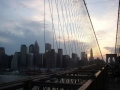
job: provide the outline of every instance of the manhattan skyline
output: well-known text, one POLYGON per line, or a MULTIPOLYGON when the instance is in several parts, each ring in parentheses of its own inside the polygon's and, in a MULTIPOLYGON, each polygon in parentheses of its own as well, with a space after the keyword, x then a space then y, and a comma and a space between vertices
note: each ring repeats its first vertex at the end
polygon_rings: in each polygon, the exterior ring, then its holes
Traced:
MULTIPOLYGON (((37 40, 40 47, 42 47, 40 52, 44 52, 44 41, 43 36, 44 38, 43 23, 43 19, 44 21, 43 14, 43 8, 38 7, 40 6, 43 7, 43 2, 38 0, 32 1, 23 0, 25 1, 17 1, 11 0, 13 1, 7 0, 1 0, 0 3, 0 10, 2 13, 0 16, 1 21, 0 22, 1 25, 0 30, 0 46, 2 47, 4 46, 5 47, 7 51, 5 52, 9 55, 14 54, 15 51, 19 51, 20 50, 19 48, 21 44, 25 44, 28 46, 32 43, 37 40)), ((95 32, 97 35, 98 41, 100 45, 102 51, 104 57, 106 53, 114 53, 114 46, 116 29, 117 17, 117 10, 118 0, 105 1, 103 0, 85 0, 88 8, 89 13, 91 17, 92 22, 95 30, 95 32), (106 7, 101 7, 101 6, 105 6, 106 7), (107 39, 107 43, 105 42, 107 39), (101 2, 103 3, 98 3, 101 2), (108 45, 109 42, 109 47, 108 45)), ((46 22, 46 38, 47 42, 52 44, 53 42, 52 40, 53 36, 51 30, 51 24, 50 26, 48 22, 46 22)), ((50 20, 50 11, 47 7, 49 6, 48 3, 46 3, 46 11, 49 11, 49 12, 46 13, 46 20, 50 20)), ((60 42, 61 48, 64 48, 64 44, 62 38, 64 37, 58 37, 60 42)), ((55 44, 54 47, 57 51, 57 47, 55 44)), ((77 41, 73 40, 75 39, 71 40, 73 43, 77 41)), ((83 44, 82 40, 80 43, 83 44)))

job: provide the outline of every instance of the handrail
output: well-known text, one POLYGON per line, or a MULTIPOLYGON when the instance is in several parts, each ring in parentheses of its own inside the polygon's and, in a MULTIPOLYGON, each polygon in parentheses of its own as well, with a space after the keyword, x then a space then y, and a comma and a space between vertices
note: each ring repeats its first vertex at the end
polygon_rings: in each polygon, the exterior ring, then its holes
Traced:
POLYGON ((106 66, 101 69, 103 70, 99 70, 95 75, 95 79, 90 79, 77 90, 105 90, 106 89, 107 77, 107 66, 106 66))
MULTIPOLYGON (((35 85, 38 81, 41 81, 42 82, 47 80, 51 78, 58 78, 58 79, 62 77, 63 78, 68 79, 66 78, 75 79, 79 79, 81 78, 88 81, 82 85, 81 85, 74 90, 78 90, 76 89, 81 90, 106 90, 103 88, 105 88, 107 76, 107 64, 105 67, 99 64, 100 65, 96 64, 97 65, 93 64, 95 65, 91 65, 83 67, 79 69, 80 68, 76 68, 71 70, 67 70, 63 72, 59 72, 54 74, 47 75, 43 77, 42 76, 31 78, 27 78, 22 80, 16 81, 5 83, 0 84, 0 87, 1 89, 8 88, 7 86, 9 86, 9 88, 13 88, 17 89, 17 87, 20 88, 18 87, 28 88, 25 90, 29 90, 27 89, 31 90, 29 89, 33 87, 32 86, 30 87, 28 86, 33 85, 34 87, 33 82, 35 85), (81 72, 83 71, 91 73, 90 74, 90 76, 80 76, 75 75, 71 76, 71 73, 76 74, 79 72, 79 73, 81 72), (98 71, 99 70, 98 72, 95 68, 96 68, 99 67, 98 71), (89 68, 90 68, 93 67, 93 69, 89 70, 89 68), (15 84, 19 83, 18 84, 18 85, 15 84)), ((37 84, 39 85, 40 82, 37 84)))

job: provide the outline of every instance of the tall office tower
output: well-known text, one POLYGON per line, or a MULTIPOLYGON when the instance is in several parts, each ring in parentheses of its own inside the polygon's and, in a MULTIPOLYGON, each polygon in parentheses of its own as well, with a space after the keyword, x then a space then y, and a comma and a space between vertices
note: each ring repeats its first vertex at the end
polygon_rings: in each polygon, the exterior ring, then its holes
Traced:
POLYGON ((57 60, 57 68, 62 68, 62 60, 63 50, 62 49, 58 49, 57 60))
POLYGON ((86 58, 86 56, 85 52, 81 52, 81 60, 85 60, 86 58))
POLYGON ((5 54, 5 50, 4 47, 0 47, 0 68, 8 68, 9 64, 9 60, 8 55, 5 54))
POLYGON ((8 60, 9 58, 8 64, 8 68, 11 68, 11 62, 13 58, 13 55, 8 55, 8 60))
POLYGON ((41 61, 42 63, 41 58, 42 57, 41 54, 37 53, 34 54, 33 66, 36 67, 41 67, 41 61))
POLYGON ((71 67, 69 66, 70 56, 68 55, 62 55, 62 68, 67 68, 68 66, 71 67))
POLYGON ((85 54, 84 65, 84 66, 88 65, 88 61, 87 54, 85 54))
POLYGON ((90 54, 90 59, 88 60, 94 60, 93 53, 93 51, 91 47, 90 54))
POLYGON ((27 53, 27 67, 33 67, 33 53, 29 53, 28 55, 27 53))
POLYGON ((39 46, 36 40, 34 48, 34 53, 39 53, 39 46))
POLYGON ((21 45, 21 50, 20 63, 20 68, 26 68, 26 62, 27 56, 26 58, 27 54, 27 49, 26 45, 21 45))
POLYGON ((2 54, 1 58, 0 56, 1 59, 0 64, 0 68, 9 68, 9 59, 8 55, 4 54, 2 54))
POLYGON ((77 65, 77 57, 78 57, 76 53, 72 53, 72 58, 74 65, 75 68, 77 65))
POLYGON ((5 50, 4 47, 0 47, 0 63, 1 63, 3 55, 5 54, 5 50))
POLYGON ((53 49, 51 49, 51 51, 46 52, 46 68, 56 68, 56 60, 57 56, 55 50, 53 49))
POLYGON ((29 53, 34 53, 34 45, 32 43, 29 47, 29 53))
POLYGON ((76 60, 77 58, 77 54, 76 53, 72 53, 72 59, 76 60))
POLYGON ((91 48, 90 53, 90 57, 94 58, 93 57, 93 50, 91 48))
POLYGON ((44 53, 43 55, 42 59, 43 57, 43 63, 42 61, 43 65, 43 68, 46 68, 46 58, 44 53))
POLYGON ((47 43, 45 45, 45 53, 51 51, 51 44, 47 43))
POLYGON ((19 68, 19 62, 20 52, 15 52, 15 55, 14 53, 13 58, 11 62, 11 68, 15 69, 19 68))
POLYGON ((57 55, 54 49, 51 49, 51 53, 52 63, 52 68, 56 68, 56 63, 57 55))
POLYGON ((52 62, 51 55, 51 51, 47 51, 45 54, 46 62, 45 61, 46 65, 46 68, 52 68, 52 62))
POLYGON ((88 59, 87 53, 85 56, 86 56, 86 59, 88 59))
POLYGON ((4 47, 0 47, 0 55, 3 54, 5 54, 5 50, 4 47))
POLYGON ((39 67, 42 68, 43 68, 44 56, 44 54, 42 52, 40 55, 39 61, 38 64, 39 62, 39 67))

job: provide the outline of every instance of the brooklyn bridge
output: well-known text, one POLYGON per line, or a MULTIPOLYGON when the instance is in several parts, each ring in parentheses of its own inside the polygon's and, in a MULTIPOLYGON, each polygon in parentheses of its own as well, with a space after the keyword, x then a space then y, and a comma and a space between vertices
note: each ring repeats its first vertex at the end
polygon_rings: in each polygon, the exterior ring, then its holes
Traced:
MULTIPOLYGON (((106 53, 104 56, 100 47, 99 40, 92 21, 87 4, 86 4, 85 0, 39 0, 40 6, 31 10, 33 12, 37 11, 39 16, 36 21, 32 21, 32 14, 28 11, 31 9, 24 4, 19 2, 12 3, 12 10, 7 12, 2 12, 7 16, 3 16, 10 19, 6 20, 6 18, 1 19, 8 21, 6 25, 4 25, 4 21, 0 29, 0 43, 1 41, 0 48, 0 78, 2 74, 2 76, 14 74, 15 75, 20 75, 20 77, 24 76, 26 77, 8 81, 4 81, 5 79, 1 78, 2 82, 0 82, 0 90, 120 90, 120 34, 120 0, 119 1, 117 9, 117 17, 116 26, 117 30, 116 31, 115 42, 113 42, 115 46, 114 49, 114 53, 106 53), (11 54, 13 49, 14 55, 9 56, 5 54, 5 50, 11 54), (34 35, 36 35, 35 40, 36 38, 35 44, 30 44, 33 39, 34 35), (23 44, 20 47, 20 51, 18 51, 19 44, 23 44), (9 40, 10 44, 4 44, 9 40), (6 35, 4 40, 2 36, 6 35), (20 38, 15 38, 15 35, 19 37, 20 38), (21 15, 17 13, 21 11, 21 15), (16 18, 17 22, 13 20, 16 18), (11 13, 8 15, 5 13, 11 13), (27 16, 27 18, 23 17, 23 16, 27 16), (13 22, 14 26, 11 24, 13 22), (11 40, 16 40, 15 42, 11 40), (26 37, 26 40, 23 39, 26 37), (15 3, 17 3, 18 7, 15 3), (29 45, 29 47, 26 46, 29 45)), ((11 8, 10 5, 3 2, 2 5, 8 9, 11 8)), ((35 3, 29 7, 34 7, 35 3)), ((7 76, 7 79, 11 79, 11 78, 7 76)), ((100 1, 96 3, 101 3, 100 1)), ((107 2, 109 1, 104 1, 107 2)))

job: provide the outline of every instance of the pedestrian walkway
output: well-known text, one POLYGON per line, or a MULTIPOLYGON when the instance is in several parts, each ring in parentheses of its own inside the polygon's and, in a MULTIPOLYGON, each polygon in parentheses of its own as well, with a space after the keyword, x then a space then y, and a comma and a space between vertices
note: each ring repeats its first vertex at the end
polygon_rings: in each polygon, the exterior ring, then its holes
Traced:
POLYGON ((108 90, 120 90, 120 80, 115 79, 113 82, 108 82, 108 90))

